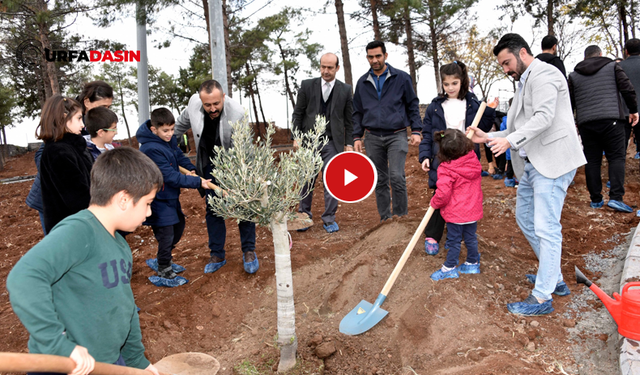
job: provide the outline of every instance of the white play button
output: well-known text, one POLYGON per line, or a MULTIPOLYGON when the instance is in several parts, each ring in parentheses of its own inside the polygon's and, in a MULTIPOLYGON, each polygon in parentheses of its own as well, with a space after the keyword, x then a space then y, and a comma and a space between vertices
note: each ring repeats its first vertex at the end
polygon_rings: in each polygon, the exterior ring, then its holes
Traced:
POLYGON ((346 186, 350 184, 350 183, 354 181, 359 177, 357 176, 345 169, 344 172, 344 186, 346 186))

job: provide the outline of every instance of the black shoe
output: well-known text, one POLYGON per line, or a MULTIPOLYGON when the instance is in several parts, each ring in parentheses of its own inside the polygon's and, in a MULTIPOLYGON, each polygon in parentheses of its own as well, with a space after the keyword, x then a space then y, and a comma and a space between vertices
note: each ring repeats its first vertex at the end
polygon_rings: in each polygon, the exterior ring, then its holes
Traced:
POLYGON ((159 266, 159 268, 157 272, 158 277, 166 279, 173 279, 177 277, 177 275, 173 270, 172 266, 170 265, 163 268, 164 267, 159 266))
POLYGON ((244 261, 248 263, 253 262, 256 258, 256 253, 253 251, 249 251, 245 253, 244 252, 245 257, 244 261))

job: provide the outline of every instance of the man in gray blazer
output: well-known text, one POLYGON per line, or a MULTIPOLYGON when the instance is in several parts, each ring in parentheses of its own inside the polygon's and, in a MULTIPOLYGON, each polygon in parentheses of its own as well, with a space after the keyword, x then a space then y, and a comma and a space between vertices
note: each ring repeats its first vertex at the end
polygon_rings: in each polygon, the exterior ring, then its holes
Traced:
MULTIPOLYGON (((180 138, 188 129, 192 129, 196 150, 196 170, 199 175, 216 183, 211 173, 213 169, 211 160, 215 155, 214 146, 220 146, 226 149, 232 147, 232 129, 230 124, 242 120, 245 115, 245 110, 237 101, 225 95, 220 84, 214 80, 209 80, 202 83, 197 93, 190 98, 187 108, 183 112, 176 120, 175 133, 176 138, 180 138)), ((226 240, 226 227, 224 219, 212 212, 208 204, 205 217, 209 239, 210 259, 204 270, 205 273, 213 273, 226 264, 224 244, 226 240)), ((243 255, 244 268, 247 273, 256 273, 259 267, 259 262, 255 252, 255 223, 240 221, 238 225, 243 255)), ((210 195, 214 194, 212 190, 206 190, 207 202, 210 195)))
POLYGON ((586 163, 574 124, 567 82, 565 78, 557 68, 534 58, 526 41, 519 34, 505 34, 492 51, 505 72, 519 82, 512 105, 507 114, 507 130, 487 134, 477 128, 471 128, 474 132, 473 141, 477 143, 488 143, 495 155, 500 155, 510 148, 514 171, 520 183, 517 193, 516 220, 539 260, 538 275, 527 275, 527 279, 535 284, 533 291, 523 302, 510 303, 506 306, 511 313, 528 316, 544 315, 552 312, 552 294, 567 295, 571 293, 562 278, 561 267, 562 237, 560 219, 567 190, 578 168, 586 163))
MULTIPOLYGON (((327 163, 336 155, 344 150, 353 151, 352 120, 352 87, 334 78, 340 67, 338 56, 332 53, 326 53, 320 58, 321 77, 305 80, 302 83, 298 93, 296 105, 292 117, 293 129, 305 133, 311 131, 314 126, 317 115, 322 115, 327 119, 328 123, 324 136, 328 138, 328 142, 320 151, 323 162, 323 171, 327 163)), ((325 208, 322 218, 324 229, 329 233, 338 231, 339 227, 335 220, 338 202, 325 188, 324 192, 325 208)), ((311 183, 303 188, 302 196, 307 196, 301 200, 299 206, 299 212, 307 213, 311 217, 311 211, 313 191, 309 192, 315 184, 317 177, 311 183)), ((294 139, 294 148, 298 147, 297 141, 294 139)), ((309 228, 298 230, 303 232, 309 228)))

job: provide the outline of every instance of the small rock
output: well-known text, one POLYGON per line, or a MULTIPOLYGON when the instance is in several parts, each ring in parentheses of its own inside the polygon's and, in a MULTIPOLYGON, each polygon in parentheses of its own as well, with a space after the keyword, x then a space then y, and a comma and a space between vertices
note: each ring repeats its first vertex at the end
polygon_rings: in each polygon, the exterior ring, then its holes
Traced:
POLYGON ((388 358, 392 358, 392 355, 390 354, 388 354, 388 358))
POLYGON ((522 335, 518 335, 516 336, 518 341, 522 346, 523 347, 527 347, 530 342, 529 338, 526 336, 522 335))
POLYGON ((323 336, 319 334, 315 334, 311 339, 309 342, 309 346, 317 346, 321 344, 323 340, 323 336))
POLYGON ((490 295, 493 295, 495 292, 491 290, 490 290, 486 292, 490 295))
POLYGON ((315 353, 318 358, 323 359, 330 357, 332 354, 336 352, 336 350, 335 346, 333 342, 327 342, 320 345, 316 348, 315 353))
POLYGON ((535 343, 533 342, 529 342, 526 347, 526 350, 530 352, 534 352, 536 348, 535 347, 535 343))
MULTIPOLYGON (((496 286, 497 286, 499 290, 503 291, 505 288, 503 284, 498 283, 496 286)), ((496 266, 496 270, 497 269, 500 267, 496 266)))
POLYGON ((203 331, 204 327, 199 325, 195 327, 197 328, 196 329, 201 331, 202 329, 203 331))
POLYGON ((221 312, 218 306, 213 306, 211 310, 211 314, 215 317, 220 317, 221 313, 221 312))
POLYGON ((539 337, 538 330, 532 329, 527 331, 527 335, 530 340, 534 340, 538 335, 539 337))
POLYGON ((535 328, 536 327, 537 327, 541 324, 538 321, 534 320, 532 322, 531 320, 530 326, 535 328))
POLYGON ((490 354, 487 350, 483 349, 482 349, 478 351, 480 356, 484 358, 488 357, 490 354))
POLYGON ((380 358, 379 354, 375 354, 374 357, 375 359, 379 359, 380 358))
POLYGON ((173 327, 173 325, 167 320, 166 319, 163 323, 163 326, 167 329, 171 330, 173 327))
POLYGON ((575 327, 576 323, 574 319, 566 319, 563 321, 563 325, 566 327, 570 327, 568 328, 575 327))
POLYGON ((481 358, 479 354, 475 351, 471 351, 469 354, 469 358, 475 362, 477 362, 481 360, 481 358))
POLYGON ((489 289, 493 289, 495 287, 491 284, 486 284, 486 285, 489 289))
POLYGON ((598 337, 601 341, 606 342, 609 336, 610 335, 606 334, 602 333, 604 334, 597 335, 597 339, 598 337))

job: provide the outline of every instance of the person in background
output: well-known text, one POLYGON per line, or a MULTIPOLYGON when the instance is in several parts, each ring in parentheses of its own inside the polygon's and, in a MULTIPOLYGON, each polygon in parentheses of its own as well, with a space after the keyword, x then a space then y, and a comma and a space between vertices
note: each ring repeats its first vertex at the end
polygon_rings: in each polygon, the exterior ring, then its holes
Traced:
POLYGON ((93 159, 88 150, 86 140, 79 134, 83 128, 81 107, 79 103, 72 99, 56 94, 47 100, 43 108, 40 124, 37 129, 37 135, 45 144, 40 162, 41 192, 43 203, 45 229, 48 234, 54 227, 58 223, 66 217, 88 207, 90 199, 90 175, 93 159))
POLYGON ((353 130, 354 148, 356 152, 363 152, 363 141, 368 155, 376 167, 378 178, 375 190, 377 208, 382 222, 394 216, 403 216, 408 214, 408 199, 405 174, 406 156, 408 152, 407 127, 411 128, 411 145, 419 145, 421 126, 419 108, 419 100, 413 88, 411 77, 405 72, 397 69, 385 62, 388 56, 384 43, 380 41, 372 41, 366 47, 367 58, 371 69, 358 80, 353 99, 353 130))
MULTIPOLYGON (((338 56, 332 53, 325 53, 320 59, 320 77, 302 81, 292 118, 293 129, 304 133, 309 132, 313 129, 317 115, 323 115, 328 122, 324 136, 328 139, 327 143, 320 151, 323 162, 323 171, 329 161, 340 152, 353 150, 352 95, 352 87, 335 78, 340 68, 338 56)), ((338 231, 339 227, 335 219, 338 202, 325 188, 324 193, 324 212, 322 216, 323 227, 329 234, 338 231)), ((313 195, 313 188, 318 176, 304 187, 301 194, 304 198, 299 203, 299 212, 303 212, 312 217, 311 211, 313 195)), ((298 142, 294 140, 294 148, 299 147, 298 142)), ((304 231, 310 228, 304 228, 297 231, 304 231)))
MULTIPOLYGON (((90 109, 101 106, 109 109, 113 102, 113 90, 110 85, 103 81, 93 81, 84 85, 82 93, 75 99, 82 105, 83 123, 85 123, 84 116, 90 109)), ((82 129, 82 135, 88 135, 88 132, 84 129, 82 129)))
POLYGON ((116 114, 111 110, 101 106, 91 109, 84 115, 85 127, 89 134, 84 136, 88 149, 94 160, 102 153, 108 150, 111 150, 115 147, 112 145, 113 139, 117 133, 117 126, 118 118, 116 114))
POLYGON ((542 53, 541 53, 535 57, 542 61, 552 65, 559 69, 563 76, 567 76, 565 67, 563 62, 557 55, 557 45, 558 41, 556 37, 552 35, 548 35, 543 38, 541 43, 542 53))
POLYGON ((40 173, 40 162, 43 150, 44 150, 44 141, 38 149, 35 154, 34 160, 37 168, 37 173, 31 188, 29 192, 25 202, 27 206, 37 211, 39 215, 41 226, 44 234, 46 237, 47 232, 45 228, 44 221, 44 210, 42 200, 41 188, 40 173))
MULTIPOLYGON (((619 63, 628 77, 637 95, 640 90, 640 39, 632 38, 625 43, 625 54, 627 58, 619 63)), ((636 145, 636 151, 634 159, 640 159, 640 150, 638 147, 638 139, 640 139, 640 126, 633 126, 631 122, 628 119, 628 112, 624 121, 625 127, 625 147, 627 147, 632 133, 633 133, 634 142, 636 145)), ((624 108, 627 113, 629 109, 624 108)))
POLYGON ((625 141, 625 127, 621 122, 624 117, 623 105, 627 107, 630 113, 628 120, 634 127, 638 120, 638 111, 635 91, 623 69, 614 60, 602 56, 602 50, 593 44, 585 49, 583 61, 577 64, 568 81, 572 106, 575 110, 577 123, 587 163, 585 170, 586 181, 590 196, 590 207, 597 209, 604 205, 602 190, 601 168, 603 151, 607 157, 610 187, 608 207, 621 212, 630 213, 634 210, 623 202, 625 173, 626 146, 625 141))

